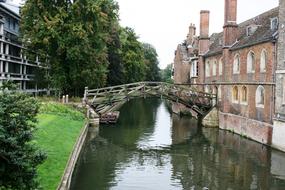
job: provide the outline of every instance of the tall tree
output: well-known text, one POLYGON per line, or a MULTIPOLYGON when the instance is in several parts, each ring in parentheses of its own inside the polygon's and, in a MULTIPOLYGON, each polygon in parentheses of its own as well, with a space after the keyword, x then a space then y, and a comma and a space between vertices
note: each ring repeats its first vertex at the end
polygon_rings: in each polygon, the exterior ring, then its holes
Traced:
POLYGON ((165 69, 161 70, 161 78, 163 82, 173 83, 172 75, 173 73, 173 68, 172 70, 173 65, 172 64, 168 64, 165 69))
POLYGON ((124 66, 125 82, 129 83, 134 82, 143 81, 145 78, 145 71, 146 67, 144 63, 144 59, 143 50, 142 44, 138 41, 138 38, 135 33, 133 29, 126 27, 127 28, 123 28, 123 30, 120 35, 122 44, 122 59, 124 66))
POLYGON ((112 0, 83 0, 77 1, 35 0, 27 0, 21 12, 22 19, 21 26, 21 31, 24 43, 29 48, 39 52, 48 54, 51 67, 50 72, 53 86, 65 92, 77 94, 86 86, 93 87, 99 87, 105 85, 107 79, 108 57, 107 45, 112 39, 109 31, 112 31, 113 25, 118 22, 118 5, 112 0))
POLYGON ((160 73, 159 75, 160 70, 158 66, 159 62, 157 57, 158 57, 156 50, 152 45, 147 43, 143 43, 144 63, 145 61, 146 69, 146 80, 151 81, 159 81, 161 80, 160 73))
POLYGON ((123 84, 125 80, 124 79, 124 67, 122 59, 122 45, 120 37, 120 34, 122 30, 119 24, 115 24, 110 32, 111 34, 111 39, 113 40, 110 40, 107 46, 108 48, 108 59, 109 63, 108 70, 108 74, 107 85, 109 86, 123 84))

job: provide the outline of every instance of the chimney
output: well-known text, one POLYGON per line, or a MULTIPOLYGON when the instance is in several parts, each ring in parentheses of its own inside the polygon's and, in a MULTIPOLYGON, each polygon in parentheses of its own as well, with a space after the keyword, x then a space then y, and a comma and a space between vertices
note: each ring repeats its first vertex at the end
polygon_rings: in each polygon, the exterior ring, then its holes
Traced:
POLYGON ((235 43, 237 39, 237 31, 238 27, 237 22, 237 0, 225 0, 225 4, 224 27, 224 45, 225 47, 229 47, 235 43))
POLYGON ((195 25, 191 23, 189 27, 189 31, 187 37, 187 45, 191 45, 192 44, 194 40, 194 36, 196 35, 196 29, 195 25))
POLYGON ((207 10, 201 10, 200 13, 200 28, 199 45, 199 54, 202 55, 206 53, 208 51, 209 47, 210 40, 209 35, 209 16, 210 12, 207 10))

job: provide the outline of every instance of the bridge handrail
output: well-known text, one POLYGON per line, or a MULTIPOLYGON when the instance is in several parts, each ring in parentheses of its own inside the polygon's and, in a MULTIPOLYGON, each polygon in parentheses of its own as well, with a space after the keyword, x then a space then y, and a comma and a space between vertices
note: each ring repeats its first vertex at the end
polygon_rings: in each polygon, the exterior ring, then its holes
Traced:
POLYGON ((86 98, 90 92, 91 93, 97 92, 97 93, 101 91, 114 89, 119 88, 123 88, 132 86, 145 85, 151 84, 164 85, 173 86, 186 90, 194 91, 196 93, 201 94, 207 97, 216 97, 216 94, 207 93, 207 92, 198 91, 196 88, 190 87, 188 88, 184 86, 186 85, 176 84, 169 83, 163 82, 145 81, 141 81, 143 82, 127 83, 129 84, 118 85, 106 87, 94 89, 88 89, 88 87, 85 88, 85 92, 86 98))

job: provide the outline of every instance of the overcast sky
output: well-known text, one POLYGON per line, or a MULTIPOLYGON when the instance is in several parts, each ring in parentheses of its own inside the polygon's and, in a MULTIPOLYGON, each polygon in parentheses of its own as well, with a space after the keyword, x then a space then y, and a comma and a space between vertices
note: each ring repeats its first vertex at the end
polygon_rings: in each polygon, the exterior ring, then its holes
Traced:
MULTIPOLYGON (((195 23, 199 32, 199 16, 200 10, 210 10, 210 34, 214 32, 221 32, 224 19, 224 0, 117 0, 120 7, 120 21, 123 26, 128 26, 134 28, 141 41, 152 44, 156 49, 158 53, 160 62, 160 67, 164 69, 166 65, 172 63, 174 58, 174 52, 176 49, 178 44, 182 42, 186 37, 190 23, 195 23)), ((238 23, 242 22, 270 9, 278 6, 279 0, 238 0, 238 23)), ((19 2, 22 0, 13 0, 14 4, 19 2)))

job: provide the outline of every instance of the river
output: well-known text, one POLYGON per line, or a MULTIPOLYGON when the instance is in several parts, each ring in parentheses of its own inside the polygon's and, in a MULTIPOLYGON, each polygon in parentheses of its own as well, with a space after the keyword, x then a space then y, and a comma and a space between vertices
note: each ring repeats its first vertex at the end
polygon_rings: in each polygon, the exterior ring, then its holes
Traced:
POLYGON ((164 102, 159 99, 136 99, 128 102, 120 109, 120 119, 116 125, 103 125, 98 129, 90 128, 86 142, 75 170, 71 190, 105 190, 109 189, 116 190, 195 190, 213 190, 258 189, 285 190, 285 154, 258 143, 228 132, 216 129, 198 127, 196 120, 171 114, 164 102))

